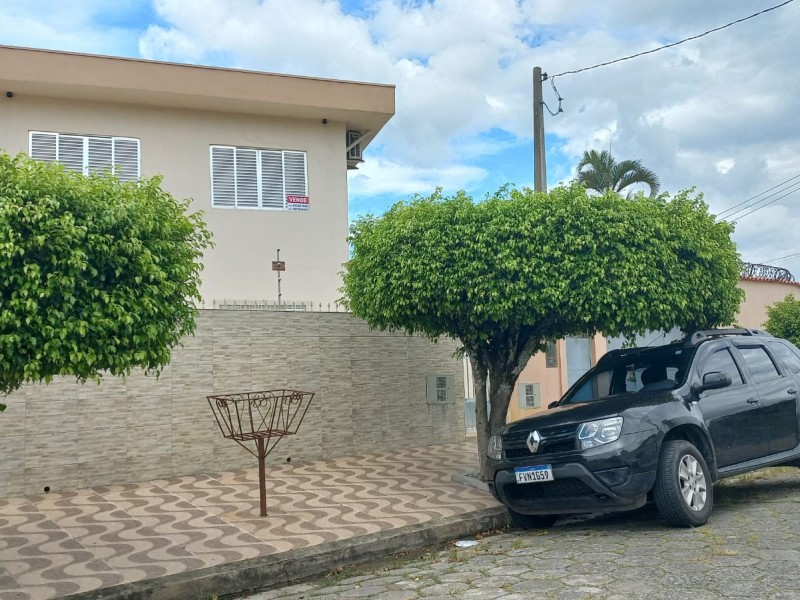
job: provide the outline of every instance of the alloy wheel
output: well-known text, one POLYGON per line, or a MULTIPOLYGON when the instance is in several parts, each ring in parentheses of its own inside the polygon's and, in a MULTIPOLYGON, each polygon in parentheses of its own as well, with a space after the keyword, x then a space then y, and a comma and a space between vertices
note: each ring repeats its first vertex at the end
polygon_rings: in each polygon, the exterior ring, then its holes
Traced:
POLYGON ((680 460, 678 471, 678 476, 681 493, 687 506, 694 511, 701 511, 705 506, 708 490, 705 476, 702 468, 696 458, 686 453, 680 460))

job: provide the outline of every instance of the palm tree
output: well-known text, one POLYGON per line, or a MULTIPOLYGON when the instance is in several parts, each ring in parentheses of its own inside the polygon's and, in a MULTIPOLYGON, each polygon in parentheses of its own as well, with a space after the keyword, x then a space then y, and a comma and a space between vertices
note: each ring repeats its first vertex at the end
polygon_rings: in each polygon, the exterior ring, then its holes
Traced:
POLYGON ((660 183, 656 174, 643 166, 640 160, 624 160, 618 163, 609 151, 598 152, 594 150, 584 152, 583 156, 577 167, 578 175, 578 181, 588 188, 602 193, 609 190, 619 193, 625 188, 633 184, 642 183, 648 186, 650 190, 650 196, 654 197, 658 192, 660 183))

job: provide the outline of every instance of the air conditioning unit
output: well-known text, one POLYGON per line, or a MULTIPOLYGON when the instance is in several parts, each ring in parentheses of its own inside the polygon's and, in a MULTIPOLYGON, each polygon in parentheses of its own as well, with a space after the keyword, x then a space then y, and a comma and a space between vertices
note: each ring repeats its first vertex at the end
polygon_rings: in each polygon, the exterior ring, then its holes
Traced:
POLYGON ((351 130, 347 132, 347 159, 351 160, 362 161, 362 156, 361 146, 358 142, 362 136, 362 132, 351 130))

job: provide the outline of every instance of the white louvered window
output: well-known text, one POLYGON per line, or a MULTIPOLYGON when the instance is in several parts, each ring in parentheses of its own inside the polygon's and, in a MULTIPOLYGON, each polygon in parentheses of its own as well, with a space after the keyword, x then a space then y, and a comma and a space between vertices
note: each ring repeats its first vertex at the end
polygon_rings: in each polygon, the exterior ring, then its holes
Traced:
POLYGON ((539 408, 541 405, 540 383, 519 383, 519 404, 520 408, 539 408))
POLYGON ((101 173, 111 170, 120 180, 125 182, 138 181, 140 174, 140 140, 133 138, 68 134, 32 131, 30 135, 30 158, 47 162, 58 162, 64 165, 66 169, 86 174, 101 173))
POLYGON ((431 405, 442 404, 452 404, 454 401, 454 377, 451 375, 432 375, 426 377, 427 403, 431 405))
POLYGON ((233 208, 307 211, 309 207, 306 152, 300 151, 261 149, 226 146, 210 146, 212 206, 216 208, 233 208))

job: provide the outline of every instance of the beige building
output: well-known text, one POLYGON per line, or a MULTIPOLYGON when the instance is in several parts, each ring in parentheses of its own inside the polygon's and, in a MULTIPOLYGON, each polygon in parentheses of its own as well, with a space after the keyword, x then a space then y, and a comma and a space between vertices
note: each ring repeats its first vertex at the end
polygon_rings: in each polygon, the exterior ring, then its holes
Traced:
POLYGON ((115 166, 123 180, 162 175, 164 188, 179 198, 193 198, 192 208, 202 210, 217 245, 204 257, 202 292, 207 308, 228 300, 277 302, 277 274, 271 270, 278 249, 287 269, 282 274, 282 301, 308 300, 326 305, 338 299, 339 273, 347 257, 348 212, 347 169, 357 167, 363 151, 394 113, 394 86, 371 84, 0 46, 0 147, 10 153, 26 153, 43 160, 58 160, 71 169, 90 173, 115 166))
POLYGON ((741 277, 739 287, 745 291, 745 299, 736 318, 736 324, 742 327, 759 329, 763 328, 767 318, 767 308, 789 295, 800 297, 800 283, 773 280, 765 277, 748 276, 741 277))

